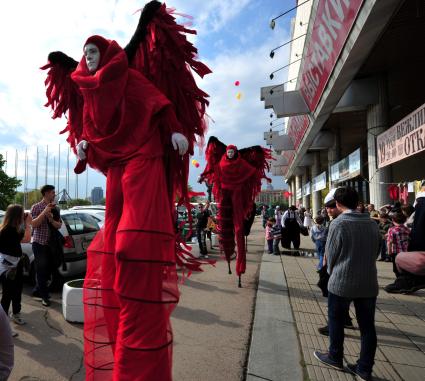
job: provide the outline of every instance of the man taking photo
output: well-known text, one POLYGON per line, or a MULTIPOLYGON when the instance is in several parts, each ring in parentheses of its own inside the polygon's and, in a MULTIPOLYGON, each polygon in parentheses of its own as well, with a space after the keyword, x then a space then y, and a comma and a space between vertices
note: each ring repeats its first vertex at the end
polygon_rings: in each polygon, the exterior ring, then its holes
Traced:
POLYGON ((57 210, 53 211, 55 207, 55 187, 51 185, 45 185, 41 188, 42 200, 31 207, 32 223, 33 230, 32 237, 32 249, 34 254, 36 277, 36 287, 32 295, 41 298, 43 306, 49 306, 50 304, 47 284, 52 274, 52 254, 49 245, 50 232, 49 225, 56 229, 60 228, 62 223, 57 210), (54 214, 58 216, 55 219, 54 214))

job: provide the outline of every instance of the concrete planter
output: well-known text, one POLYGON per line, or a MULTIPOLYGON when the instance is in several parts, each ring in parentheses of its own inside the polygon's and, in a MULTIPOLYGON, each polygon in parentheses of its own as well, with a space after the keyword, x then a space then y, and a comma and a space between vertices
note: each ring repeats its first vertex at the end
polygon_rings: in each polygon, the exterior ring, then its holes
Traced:
POLYGON ((219 245, 218 239, 218 235, 213 233, 212 232, 211 237, 212 245, 215 247, 219 245))
POLYGON ((84 279, 76 279, 68 282, 64 284, 63 288, 62 299, 62 305, 63 313, 65 320, 75 323, 84 323, 83 293, 83 287, 84 279))

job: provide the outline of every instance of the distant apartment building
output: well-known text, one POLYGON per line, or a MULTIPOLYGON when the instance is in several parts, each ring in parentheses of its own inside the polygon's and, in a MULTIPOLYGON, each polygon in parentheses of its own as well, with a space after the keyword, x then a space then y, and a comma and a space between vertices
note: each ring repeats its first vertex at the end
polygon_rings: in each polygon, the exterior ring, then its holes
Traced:
POLYGON ((92 204, 99 204, 104 197, 104 193, 102 188, 100 187, 94 187, 91 192, 91 200, 92 204))
POLYGON ((284 190, 262 190, 257 196, 255 202, 257 203, 266 204, 268 205, 277 202, 282 202, 284 198, 283 199, 283 194, 284 190))

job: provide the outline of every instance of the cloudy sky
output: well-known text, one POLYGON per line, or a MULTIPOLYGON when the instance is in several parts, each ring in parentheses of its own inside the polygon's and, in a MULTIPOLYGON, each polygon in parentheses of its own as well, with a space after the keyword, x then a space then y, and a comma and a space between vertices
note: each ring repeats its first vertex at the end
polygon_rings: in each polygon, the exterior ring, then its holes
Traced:
MULTIPOLYGON (((50 111, 42 106, 45 102, 44 84, 45 74, 38 68, 44 64, 50 51, 61 50, 79 61, 82 54, 82 45, 88 36, 98 34, 110 39, 115 39, 121 46, 125 46, 135 29, 139 16, 133 12, 143 7, 146 1, 126 0, 53 0, 34 1, 16 0, 0 4, 0 34, 2 38, 2 58, 0 62, 0 152, 8 157, 7 173, 13 176, 15 172, 15 153, 18 149, 18 177, 23 179, 25 148, 28 154, 28 172, 27 188, 34 188, 36 183, 35 172, 36 153, 38 146, 40 160, 38 180, 38 186, 45 182, 46 152, 49 145, 47 182, 57 184, 59 174, 59 189, 65 187, 67 146, 64 136, 58 133, 65 127, 65 120, 52 120, 50 111), (59 152, 60 156, 60 169, 58 170, 59 152), (54 164, 56 169, 54 179, 53 174, 54 164)), ((288 50, 282 49, 278 50, 273 60, 269 58, 269 50, 289 40, 291 18, 293 14, 280 18, 274 31, 269 28, 270 19, 294 6, 296 0, 240 0, 231 2, 226 0, 170 0, 166 5, 194 17, 193 26, 199 33, 194 39, 200 58, 214 72, 198 82, 201 88, 210 94, 210 107, 208 112, 211 118, 208 136, 214 135, 227 144, 235 144, 241 148, 257 144, 264 145, 263 134, 269 127, 271 110, 264 110, 264 104, 260 100, 260 87, 283 82, 286 78, 286 71, 280 71, 271 82, 268 75, 274 70, 288 63, 288 50), (237 91, 242 92, 242 99, 236 99, 237 91), (234 81, 240 81, 239 88, 234 85, 234 81)), ((88 185, 85 174, 78 179, 78 195, 82 197, 95 186, 105 187, 104 176, 89 170, 88 185)), ((197 151, 194 158, 200 162, 200 168, 191 167, 190 183, 195 189, 204 190, 204 186, 196 185, 196 178, 201 173, 204 163, 202 155, 197 151)), ((71 175, 69 180, 71 197, 75 196, 75 175, 71 172, 76 160, 72 154, 70 160, 71 175)), ((281 178, 273 177, 274 188, 282 188, 284 183, 281 178)))

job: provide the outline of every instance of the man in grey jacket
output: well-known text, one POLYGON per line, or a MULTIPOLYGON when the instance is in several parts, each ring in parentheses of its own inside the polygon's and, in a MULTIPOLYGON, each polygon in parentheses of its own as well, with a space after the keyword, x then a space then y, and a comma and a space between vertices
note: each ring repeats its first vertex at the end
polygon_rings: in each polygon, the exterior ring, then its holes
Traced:
POLYGON ((361 347, 360 358, 356 364, 347 364, 348 370, 357 375, 363 380, 370 380, 373 366, 377 343, 377 339, 375 327, 375 311, 378 288, 376 260, 380 247, 380 236, 377 224, 366 214, 357 212, 358 194, 354 189, 347 187, 336 189, 334 196, 337 208, 341 211, 341 215, 331 224, 325 251, 328 262, 328 272, 330 276, 328 287, 328 319, 330 344, 328 353, 314 352, 314 356, 320 361, 334 368, 343 370, 344 317, 347 313, 351 301, 353 301, 361 334, 361 347))

